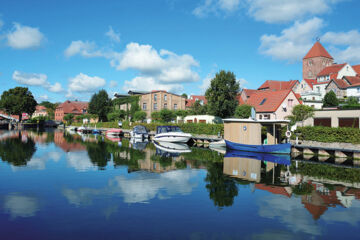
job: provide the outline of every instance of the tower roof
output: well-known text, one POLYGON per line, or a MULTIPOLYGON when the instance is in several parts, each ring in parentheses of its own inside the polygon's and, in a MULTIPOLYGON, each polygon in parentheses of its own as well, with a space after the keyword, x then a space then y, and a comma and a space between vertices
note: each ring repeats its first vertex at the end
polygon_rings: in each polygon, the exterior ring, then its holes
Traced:
POLYGON ((316 57, 324 57, 328 58, 333 59, 333 58, 322 45, 318 40, 309 51, 304 58, 305 59, 316 57))

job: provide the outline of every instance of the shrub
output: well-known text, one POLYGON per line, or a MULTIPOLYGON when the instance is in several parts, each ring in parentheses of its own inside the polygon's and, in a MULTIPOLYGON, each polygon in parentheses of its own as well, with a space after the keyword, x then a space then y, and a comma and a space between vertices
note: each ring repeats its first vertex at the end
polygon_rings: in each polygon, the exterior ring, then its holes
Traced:
MULTIPOLYGON (((314 141, 323 142, 340 142, 347 143, 360 144, 360 129, 352 128, 334 128, 328 127, 317 126, 313 127, 301 127, 297 128, 296 133, 300 133, 299 139, 302 140, 314 141)), ((292 135, 293 140, 295 137, 295 135, 292 135)))
POLYGON ((125 114, 126 114, 124 110, 116 110, 107 114, 108 121, 117 121, 125 118, 125 114))
POLYGON ((136 121, 144 121, 146 118, 146 112, 142 111, 138 111, 134 113, 133 120, 136 121))
POLYGON ((252 106, 246 104, 242 104, 242 105, 237 106, 235 110, 235 117, 240 118, 249 118, 251 115, 251 110, 252 106))
POLYGON ((336 96, 336 95, 333 91, 329 91, 331 92, 326 93, 323 100, 323 107, 335 107, 339 105, 339 101, 336 96))

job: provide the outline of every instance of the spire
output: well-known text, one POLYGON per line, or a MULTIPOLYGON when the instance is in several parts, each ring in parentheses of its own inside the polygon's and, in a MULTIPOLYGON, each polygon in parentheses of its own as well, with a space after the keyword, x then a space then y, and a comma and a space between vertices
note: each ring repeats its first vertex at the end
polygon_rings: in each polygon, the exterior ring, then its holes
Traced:
POLYGON ((318 38, 316 42, 313 46, 309 51, 304 58, 304 59, 316 57, 324 57, 328 58, 333 59, 333 58, 326 50, 319 41, 319 39, 318 38))

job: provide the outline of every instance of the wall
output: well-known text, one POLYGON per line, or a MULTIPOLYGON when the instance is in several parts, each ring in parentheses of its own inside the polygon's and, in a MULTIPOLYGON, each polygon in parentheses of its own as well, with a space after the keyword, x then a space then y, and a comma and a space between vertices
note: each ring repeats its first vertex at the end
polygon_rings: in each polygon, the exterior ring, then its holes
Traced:
POLYGON ((342 79, 345 76, 356 76, 357 74, 349 64, 345 65, 338 73, 337 79, 338 77, 338 79, 342 79))
POLYGON ((333 64, 333 60, 328 58, 322 57, 314 57, 316 58, 304 59, 303 60, 303 79, 316 79, 317 74, 321 72, 324 68, 333 64), (312 64, 310 66, 309 64, 309 60, 312 60, 312 64), (311 74, 313 75, 309 75, 309 72, 313 73, 311 74))
POLYGON ((307 92, 312 91, 312 89, 307 83, 305 80, 302 80, 300 83, 294 90, 295 93, 301 93, 299 94, 307 92))
POLYGON ((346 91, 345 89, 341 89, 336 85, 334 81, 331 81, 326 88, 326 92, 334 91, 335 95, 336 93, 337 98, 344 98, 346 95, 346 91))
POLYGON ((346 93, 347 97, 353 96, 356 97, 360 97, 360 86, 357 87, 347 88, 346 93))
POLYGON ((281 120, 286 119, 286 116, 291 115, 293 107, 300 104, 300 103, 296 97, 293 92, 290 92, 290 93, 284 100, 280 105, 276 111, 275 112, 275 116, 273 117, 277 117, 274 119, 281 120), (288 105, 288 100, 291 99, 293 100, 293 105, 291 106, 288 105), (285 112, 282 106, 284 102, 285 103, 287 107, 285 112))
POLYGON ((261 124, 259 123, 250 123, 230 122, 225 122, 224 125, 224 139, 230 141, 238 143, 257 145, 261 144, 261 124), (244 127, 246 127, 246 130, 244 130, 244 127))
POLYGON ((331 126, 334 127, 338 127, 339 125, 339 118, 360 118, 360 110, 324 110, 320 111, 315 111, 314 113, 314 117, 312 118, 310 118, 304 121, 304 126, 314 126, 314 118, 331 118, 331 126))

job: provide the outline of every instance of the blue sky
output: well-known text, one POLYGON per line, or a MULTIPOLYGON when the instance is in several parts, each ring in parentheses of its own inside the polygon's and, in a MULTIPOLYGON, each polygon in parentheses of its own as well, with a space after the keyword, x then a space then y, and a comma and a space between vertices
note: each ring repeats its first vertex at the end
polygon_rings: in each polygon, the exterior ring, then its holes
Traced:
POLYGON ((214 74, 221 69, 233 71, 243 87, 256 88, 267 79, 277 80, 302 79, 302 58, 318 37, 338 63, 345 62, 360 64, 359 1, 353 0, 192 0, 120 1, 24 1, 2 0, 0 10, 0 92, 16 86, 28 86, 38 101, 47 100, 54 102, 69 99, 89 100, 90 96, 100 89, 106 89, 111 96, 114 92, 125 93, 128 89, 139 90, 149 90, 162 89, 178 93, 203 94, 214 74))

